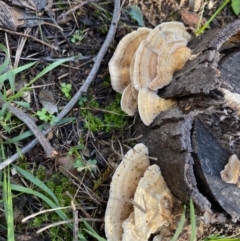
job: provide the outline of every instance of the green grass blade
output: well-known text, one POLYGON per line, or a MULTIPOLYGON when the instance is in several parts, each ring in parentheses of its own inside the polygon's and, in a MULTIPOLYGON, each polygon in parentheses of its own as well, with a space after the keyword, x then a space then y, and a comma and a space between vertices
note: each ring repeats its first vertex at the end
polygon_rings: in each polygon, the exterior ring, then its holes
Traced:
POLYGON ((219 7, 216 11, 204 25, 199 29, 197 29, 195 33, 197 36, 203 33, 205 29, 209 27, 209 25, 213 20, 222 10, 230 1, 231 0, 225 0, 219 7))
POLYGON ((91 236, 95 238, 99 241, 108 241, 97 234, 99 233, 95 233, 97 232, 85 221, 83 221, 83 222, 87 229, 84 229, 84 231, 91 235, 91 236))
MULTIPOLYGON (((32 131, 28 130, 30 131, 27 131, 17 136, 10 139, 7 139, 9 140, 2 142, 5 144, 10 144, 17 143, 17 142, 27 138, 33 135, 32 131)), ((68 122, 71 122, 77 119, 74 117, 67 117, 62 119, 55 125, 58 126, 64 124, 68 122)), ((38 126, 39 130, 43 131, 44 124, 38 126)), ((0 112, 1 113, 1 110, 0 112)), ((1 114, 0 115, 1 117, 1 114)))
MULTIPOLYGON (((12 190, 24 193, 27 193, 36 196, 41 199, 46 203, 53 209, 60 207, 58 206, 57 206, 54 202, 44 195, 40 193, 29 188, 26 188, 18 185, 12 184, 10 186, 12 190)), ((57 209, 55 211, 62 220, 69 220, 69 219, 66 215, 62 210, 57 209)), ((72 225, 70 224, 67 225, 72 229, 72 225)), ((3 182, 0 182, 0 185, 3 185, 3 182)))
POLYGON ((17 93, 15 94, 17 95, 12 96, 11 99, 15 99, 20 96, 21 96, 23 92, 25 92, 28 88, 30 86, 37 80, 43 76, 47 73, 49 72, 60 65, 66 62, 72 61, 76 59, 78 57, 69 57, 71 58, 62 59, 55 62, 49 65, 45 68, 35 77, 23 88, 17 93))
POLYGON ((20 106, 26 109, 30 109, 30 103, 29 103, 25 101, 15 101, 13 102, 20 106))
POLYGON ((4 51, 6 55, 5 59, 2 65, 0 65, 0 74, 2 74, 6 69, 10 62, 10 59, 7 48, 3 45, 1 43, 0 45, 0 49, 4 51))
POLYGON ((57 122, 56 126, 58 126, 64 124, 68 122, 72 122, 77 119, 74 117, 67 117, 62 119, 58 122, 57 122))
POLYGON ((196 221, 195 214, 194 205, 192 199, 190 199, 190 216, 191 228, 191 232, 190 241, 196 241, 196 221))
POLYGON ((184 205, 183 213, 182 213, 179 223, 178 227, 172 239, 170 240, 173 241, 177 241, 179 236, 183 229, 185 223, 186 217, 186 206, 184 205))
POLYGON ((15 75, 13 71, 8 71, 8 75, 7 75, 10 85, 10 86, 13 94, 15 91, 15 75))
POLYGON ((16 75, 16 74, 21 72, 31 67, 35 64, 37 63, 35 62, 31 62, 33 63, 26 64, 17 68, 13 69, 12 69, 1 75, 0 76, 0 84, 1 84, 6 80, 7 80, 10 74, 10 73, 16 75))
POLYGON ((5 114, 8 106, 8 103, 4 103, 0 111, 0 117, 4 117, 5 114))
POLYGON ((60 206, 57 198, 53 192, 52 191, 52 190, 47 187, 46 184, 41 181, 30 173, 28 172, 16 165, 13 165, 16 170, 26 179, 33 183, 34 184, 39 188, 41 189, 49 195, 54 200, 56 205, 59 206, 60 206))
POLYGON ((7 236, 9 241, 13 241, 15 240, 14 235, 14 219, 13 221, 14 216, 13 211, 12 196, 10 180, 9 167, 8 167, 4 169, 4 178, 3 189, 4 203, 4 207, 6 219, 7 225, 7 236))

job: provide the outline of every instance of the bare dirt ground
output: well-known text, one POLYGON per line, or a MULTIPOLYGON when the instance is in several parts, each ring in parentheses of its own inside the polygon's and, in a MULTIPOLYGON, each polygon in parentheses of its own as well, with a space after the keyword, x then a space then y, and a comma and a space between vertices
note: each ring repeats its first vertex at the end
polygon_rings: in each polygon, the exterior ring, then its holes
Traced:
MULTIPOLYGON (((46 183, 56 195, 62 207, 71 205, 71 200, 76 205, 79 218, 87 218, 94 229, 100 236, 104 237, 104 225, 103 221, 111 177, 123 154, 128 148, 133 146, 136 142, 132 128, 135 118, 130 118, 123 114, 119 108, 119 97, 111 88, 108 70, 108 63, 119 40, 128 33, 138 28, 138 24, 129 14, 129 6, 138 5, 143 14, 145 26, 152 28, 163 21, 183 21, 194 39, 197 24, 208 20, 220 5, 222 1, 193 1, 160 0, 156 1, 141 0, 125 1, 122 8, 121 16, 114 39, 101 62, 97 73, 88 89, 83 92, 77 103, 68 113, 64 122, 57 126, 47 135, 47 139, 59 156, 53 158, 47 158, 42 148, 39 144, 29 150, 27 154, 18 159, 15 163, 46 183), (75 167, 80 167, 78 172, 75 167)), ((46 124, 36 113, 42 109, 43 105, 41 99, 50 101, 60 112, 83 85, 90 73, 100 49, 106 38, 112 18, 114 2, 110 1, 53 1, 52 5, 32 7, 34 5, 15 6, 15 1, 6 1, 8 14, 0 10, 0 43, 8 49, 11 62, 7 68, 18 67, 36 61, 38 62, 29 69, 20 72, 15 79, 15 93, 20 90, 50 64, 67 57, 77 56, 76 60, 64 63, 54 68, 31 84, 25 99, 30 108, 22 108, 23 112, 32 118, 37 125, 46 124), (64 93, 62 83, 71 84, 71 90, 68 97, 64 93), (12 7, 20 9, 22 15, 15 11, 12 7), (24 21, 24 27, 21 26, 24 21)), ((52 223, 60 221, 56 214, 44 214, 29 220, 25 224, 21 222, 22 218, 49 208, 42 200, 33 195, 14 191, 13 196, 15 236, 16 240, 72 240, 72 233, 65 224, 36 234, 37 230, 52 223)), ((5 152, 1 157, 2 161, 14 154, 33 140, 33 135, 9 144, 7 140, 17 137, 29 129, 11 114, 10 121, 6 121, 11 130, 3 128, 5 120, 1 119, 1 142, 5 152)), ((228 4, 213 21, 206 31, 223 26, 237 18, 228 4)), ((219 225, 205 227, 202 236, 218 232, 227 235, 238 233, 238 228, 230 223, 219 225)), ((39 187, 34 186, 31 182, 17 175, 13 175, 10 182, 40 191, 39 187)), ((5 213, 1 203, 0 216, 0 240, 7 240, 5 213)), ((14 96, 12 92, 12 86, 6 82, 1 92, 6 91, 8 97, 14 96)), ((73 216, 72 209, 68 208, 66 213, 69 218, 73 216)), ((87 240, 95 240, 83 230, 83 233, 87 240)), ((2 63, 6 53, 0 51, 0 59, 2 63)), ((16 98, 11 101, 23 101, 23 98, 16 98)), ((84 225, 80 223, 80 229, 84 229, 84 225)), ((26 3, 30 1, 18 1, 26 3)))

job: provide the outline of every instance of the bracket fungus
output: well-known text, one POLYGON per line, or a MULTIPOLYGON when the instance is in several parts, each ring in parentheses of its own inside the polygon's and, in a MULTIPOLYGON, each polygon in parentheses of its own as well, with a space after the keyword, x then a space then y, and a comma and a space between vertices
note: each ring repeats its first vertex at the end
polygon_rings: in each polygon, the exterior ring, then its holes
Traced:
POLYGON ((114 54, 109 63, 109 72, 110 72, 112 88, 118 93, 122 93, 124 90, 130 83, 131 82, 130 77, 129 68, 135 53, 142 40, 145 39, 151 30, 152 29, 144 28, 140 28, 136 31, 134 31, 125 36, 119 43, 114 53, 114 54))
POLYGON ((234 154, 232 155, 231 155, 226 166, 225 167, 223 171, 221 171, 221 177, 224 182, 229 183, 236 184, 239 188, 240 186, 240 161, 236 155, 234 154))
POLYGON ((139 181, 143 174, 150 164, 148 157, 148 151, 147 147, 143 144, 137 144, 133 149, 129 150, 118 167, 113 176, 110 188, 110 193, 105 215, 105 233, 108 241, 120 241, 122 238, 123 229, 122 228, 122 222, 127 219, 133 208, 129 198, 133 197, 139 181))
POLYGON ((126 240, 147 241, 151 234, 161 230, 165 225, 169 225, 172 221, 171 217, 173 208, 174 200, 162 176, 159 166, 150 164, 148 157, 148 150, 144 144, 137 144, 134 148, 128 151, 113 176, 110 188, 110 193, 105 216, 105 232, 108 241, 124 241, 126 240), (131 201, 132 197, 135 200, 131 201))
POLYGON ((172 196, 164 180, 158 165, 151 165, 145 172, 143 177, 140 180, 134 196, 134 203, 139 204, 134 206, 134 219, 136 231, 140 237, 144 240, 149 240, 150 235, 161 230, 165 225, 169 225, 172 221, 171 219, 174 201, 172 196), (140 209, 138 206, 142 207, 144 210, 140 209))
POLYGON ((167 22, 159 25, 152 30, 145 28, 140 28, 124 37, 120 42, 112 58, 109 63, 109 70, 111 78, 111 82, 113 89, 117 92, 122 93, 121 107, 124 112, 131 116, 134 115, 138 107, 141 118, 145 125, 150 125, 159 114, 161 111, 165 111, 173 107, 174 100, 167 100, 164 104, 164 99, 158 98, 156 92, 158 89, 162 88, 170 83, 175 72, 181 69, 190 58, 191 54, 191 50, 186 47, 187 44, 190 39, 190 36, 181 22, 167 22), (148 106, 148 102, 144 104, 144 109, 142 108, 142 104, 147 98, 150 102, 148 106), (151 98, 149 96, 156 100, 156 103, 153 103, 151 98), (145 97, 144 94, 150 95, 145 97), (141 95, 137 93, 141 91, 141 95))
POLYGON ((175 101, 171 99, 166 99, 160 98, 156 92, 151 90, 147 88, 143 88, 139 90, 138 97, 138 108, 140 116, 144 124, 148 126, 152 123, 154 119, 158 116, 161 111, 164 111, 173 108, 175 105, 175 101))
POLYGON ((133 77, 134 87, 137 89, 143 88, 149 86, 151 90, 156 90, 161 88, 167 85, 171 82, 172 78, 174 72, 181 69, 190 57, 190 50, 186 46, 191 36, 187 33, 183 24, 179 22, 166 22, 168 23, 163 23, 154 28, 147 37, 146 40, 143 40, 136 52, 133 77))
POLYGON ((131 82, 125 89, 123 92, 121 100, 121 109, 130 116, 132 116, 136 113, 138 106, 137 101, 138 91, 133 88, 133 87, 131 82))

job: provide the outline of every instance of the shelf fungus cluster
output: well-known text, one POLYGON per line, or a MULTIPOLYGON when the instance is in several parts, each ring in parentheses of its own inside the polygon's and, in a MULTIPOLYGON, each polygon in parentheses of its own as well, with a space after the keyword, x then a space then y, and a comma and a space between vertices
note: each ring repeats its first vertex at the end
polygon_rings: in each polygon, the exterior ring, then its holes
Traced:
POLYGON ((124 157, 113 176, 110 188, 110 193, 105 216, 105 232, 108 241, 125 241, 130 240, 143 241, 147 241, 151 234, 161 231, 162 228, 169 225, 172 221, 172 212, 174 200, 161 174, 159 166, 150 164, 148 157, 148 150, 146 146, 142 144, 137 144, 134 148, 129 151, 124 157))
POLYGON ((167 22, 159 25, 152 30, 147 28, 141 28, 125 36, 120 42, 112 58, 109 63, 109 68, 111 79, 111 83, 114 90, 122 94, 121 105, 122 110, 132 117, 138 109, 141 119, 145 125, 150 125, 160 112, 172 108, 175 104, 174 100, 160 98, 157 93, 157 90, 162 88, 170 83, 174 73, 182 68, 189 59, 191 55, 190 49, 186 47, 187 44, 190 39, 190 35, 187 33, 183 24, 179 22, 167 22))

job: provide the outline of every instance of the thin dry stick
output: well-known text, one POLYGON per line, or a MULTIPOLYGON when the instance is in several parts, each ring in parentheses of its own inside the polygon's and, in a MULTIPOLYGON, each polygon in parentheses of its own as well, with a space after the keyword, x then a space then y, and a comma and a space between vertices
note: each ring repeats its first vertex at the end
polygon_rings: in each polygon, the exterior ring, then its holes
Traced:
POLYGON ((14 115, 28 126, 28 127, 33 133, 43 148, 47 157, 52 158, 56 156, 57 154, 57 153, 40 130, 39 130, 37 126, 31 118, 21 110, 0 99, 0 104, 1 108, 4 104, 7 104, 7 109, 14 115))
MULTIPOLYGON (((120 16, 121 7, 120 6, 120 0, 114 0, 114 10, 111 24, 106 38, 95 60, 93 67, 86 80, 78 91, 73 97, 71 100, 64 108, 57 117, 59 121, 60 120, 71 110, 78 101, 83 92, 86 92, 91 83, 94 79, 97 73, 100 66, 102 60, 112 41, 116 31, 120 16)), ((20 153, 16 153, 12 156, 4 161, 5 162, 0 163, 0 170, 1 170, 19 158, 22 153, 23 154, 27 153, 30 150, 38 143, 38 139, 35 139, 19 151, 21 154, 20 153)), ((42 133, 45 135, 52 130, 54 126, 52 126, 42 133)))
POLYGON ((95 2, 95 0, 87 0, 83 2, 82 2, 74 7, 75 8, 72 8, 68 11, 60 15, 58 19, 58 22, 62 21, 60 20, 66 18, 66 16, 72 13, 73 13, 78 9, 86 4, 90 2, 95 2))
POLYGON ((71 208, 71 206, 67 206, 65 207, 61 207, 50 209, 48 209, 42 210, 36 213, 30 215, 22 219, 21 222, 23 223, 29 220, 30 219, 31 219, 39 215, 48 213, 49 212, 53 212, 57 210, 60 210, 67 209, 71 208))
POLYGON ((35 41, 47 46, 52 49, 56 50, 59 48, 54 46, 53 46, 37 38, 34 38, 36 37, 30 35, 17 32, 1 28, 0 27, 0 31, 3 31, 8 33, 13 34, 20 36, 29 38, 33 40, 35 40, 35 41))
POLYGON ((77 210, 75 205, 73 201, 71 201, 72 210, 73 216, 73 241, 78 241, 78 240, 79 225, 77 224, 79 224, 78 219, 78 210, 77 210))
MULTIPOLYGON (((73 221, 73 219, 69 219, 71 220, 60 221, 60 222, 53 223, 44 227, 40 229, 36 232, 37 234, 42 232, 52 227, 59 226, 62 224, 72 223, 73 221)), ((85 221, 96 222, 103 222, 103 219, 91 218, 79 218, 78 221, 81 222, 85 221)))
MULTIPOLYGON (((20 38, 20 41, 19 41, 16 53, 16 56, 14 64, 14 68, 17 68, 19 63, 20 58, 24 47, 27 39, 26 37, 24 37, 20 38)), ((27 28, 24 30, 24 34, 28 35, 32 29, 33 28, 27 28)))

